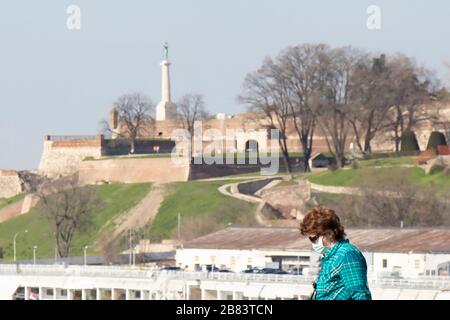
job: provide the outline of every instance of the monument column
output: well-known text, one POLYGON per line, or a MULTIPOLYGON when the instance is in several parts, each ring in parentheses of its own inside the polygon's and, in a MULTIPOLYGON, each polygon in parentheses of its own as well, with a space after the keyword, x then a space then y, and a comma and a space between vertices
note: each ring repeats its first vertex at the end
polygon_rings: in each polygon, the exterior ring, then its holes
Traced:
POLYGON ((165 58, 161 63, 162 71, 162 76, 161 80, 162 80, 161 86, 162 90, 161 100, 157 106, 156 111, 156 121, 163 121, 175 117, 176 111, 176 105, 171 101, 170 78, 169 66, 171 64, 168 59, 168 47, 167 42, 164 46, 165 58))
POLYGON ((171 101, 170 94, 170 80, 169 69, 170 63, 168 60, 164 60, 161 62, 162 70, 162 101, 166 102, 170 102, 171 101))

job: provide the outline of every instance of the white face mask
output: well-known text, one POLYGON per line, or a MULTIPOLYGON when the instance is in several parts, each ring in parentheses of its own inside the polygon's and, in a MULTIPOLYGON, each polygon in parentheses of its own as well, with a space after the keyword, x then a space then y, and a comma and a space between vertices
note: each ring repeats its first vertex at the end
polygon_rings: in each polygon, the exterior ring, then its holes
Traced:
POLYGON ((326 247, 323 243, 323 236, 319 237, 315 243, 312 243, 312 249, 316 252, 320 254, 325 254, 327 250, 328 252, 328 247, 326 247))

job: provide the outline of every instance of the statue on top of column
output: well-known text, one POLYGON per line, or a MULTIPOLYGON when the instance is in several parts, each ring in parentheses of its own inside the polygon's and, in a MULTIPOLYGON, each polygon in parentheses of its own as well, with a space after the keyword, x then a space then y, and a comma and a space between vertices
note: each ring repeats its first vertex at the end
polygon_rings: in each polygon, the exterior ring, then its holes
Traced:
POLYGON ((168 60, 168 44, 169 43, 165 42, 163 48, 164 48, 165 60, 168 60))

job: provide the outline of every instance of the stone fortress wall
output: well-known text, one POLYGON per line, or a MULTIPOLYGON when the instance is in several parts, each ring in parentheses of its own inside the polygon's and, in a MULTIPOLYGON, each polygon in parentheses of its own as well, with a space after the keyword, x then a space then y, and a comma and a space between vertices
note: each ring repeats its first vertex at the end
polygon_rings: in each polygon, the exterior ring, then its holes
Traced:
MULTIPOLYGON (((128 158, 120 157, 109 158, 114 148, 111 144, 112 140, 106 140, 103 135, 96 136, 44 136, 44 149, 38 171, 42 175, 52 178, 78 173, 81 184, 95 184, 101 182, 120 182, 125 183, 154 182, 187 181, 189 174, 189 161, 179 164, 173 162, 171 157, 139 158, 128 158)), ((154 144, 158 144, 166 151, 172 148, 170 141, 161 140, 152 142, 145 141, 141 144, 150 151, 154 144)), ((123 153, 127 151, 126 146, 120 145, 115 149, 123 153)))
POLYGON ((22 192, 23 190, 22 186, 22 182, 19 175, 17 171, 9 170, 0 170, 0 199, 3 198, 9 198, 14 196, 22 192))
POLYGON ((171 157, 162 157, 160 158, 123 158, 87 161, 81 162, 79 169, 79 182, 82 184, 95 184, 108 182, 129 183, 154 182, 162 183, 180 181, 187 181, 189 177, 189 170, 190 166, 189 161, 183 161, 183 163, 177 163, 173 161, 171 157))
POLYGON ((53 137, 48 135, 44 137, 44 143, 43 152, 39 166, 38 172, 43 175, 54 178, 60 176, 70 175, 76 173, 78 170, 81 162, 87 157, 97 158, 101 156, 102 136, 90 137, 53 137))
MULTIPOLYGON (((115 139, 105 140, 102 135, 87 137, 61 137, 45 136, 44 149, 38 171, 45 176, 54 177, 74 174, 82 167, 85 175, 90 171, 95 178, 83 178, 87 181, 94 181, 95 179, 124 181, 128 179, 123 174, 116 172, 121 168, 134 177, 134 170, 131 164, 121 159, 119 164, 115 164, 115 160, 94 164, 83 160, 87 157, 98 159, 108 155, 116 155, 113 150, 120 151, 119 153, 125 155, 126 148, 114 146, 115 139), (98 174, 93 173, 94 167, 104 174, 104 179, 98 174)), ((265 152, 279 148, 277 141, 262 133, 257 131, 261 129, 261 123, 257 124, 250 113, 243 113, 227 119, 212 119, 204 123, 202 143, 203 150, 214 145, 213 136, 206 130, 214 129, 224 135, 227 129, 240 129, 246 131, 244 135, 233 141, 223 141, 223 148, 221 152, 245 152, 249 141, 257 141, 259 152, 265 152)), ((158 121, 155 132, 158 136, 141 136, 141 138, 152 139, 160 139, 160 142, 145 142, 142 147, 145 152, 138 153, 151 153, 152 143, 161 144, 161 154, 172 148, 174 142, 169 140, 173 129, 177 128, 178 123, 174 120, 158 121)), ((444 125, 432 125, 428 123, 424 123, 415 131, 421 150, 425 150, 431 131, 445 131, 444 125)), ((394 152, 395 146, 392 137, 380 134, 372 143, 373 151, 378 152, 394 152)), ((290 152, 302 152, 300 143, 294 130, 289 130, 287 143, 290 152)), ((313 152, 328 152, 328 147, 324 137, 317 131, 313 146, 313 152)), ((170 163, 162 164, 161 160, 154 160, 159 169, 171 176, 170 169, 165 170, 162 168, 171 168, 170 163)), ((164 174, 160 176, 152 167, 152 173, 155 177, 154 181, 165 181, 164 174)), ((449 112, 442 116, 449 117, 442 120, 450 124, 450 107, 449 112)), ((130 182, 141 182, 141 177, 137 175, 130 182)), ((348 136, 347 149, 353 141, 352 136, 348 136)), ((180 181, 180 177, 177 172, 173 181, 180 181)), ((146 173, 145 177, 146 181, 152 181, 150 176, 146 173)), ((143 161, 150 165, 153 159, 143 161)))

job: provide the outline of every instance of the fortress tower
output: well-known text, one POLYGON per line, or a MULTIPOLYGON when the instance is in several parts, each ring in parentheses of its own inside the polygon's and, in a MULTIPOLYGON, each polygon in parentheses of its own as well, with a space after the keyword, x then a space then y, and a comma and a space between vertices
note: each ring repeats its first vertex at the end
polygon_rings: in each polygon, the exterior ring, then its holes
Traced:
POLYGON ((156 108, 156 121, 162 121, 176 118, 176 105, 171 101, 170 86, 170 78, 169 69, 170 63, 168 60, 168 47, 167 42, 164 46, 165 58, 161 63, 162 69, 162 97, 159 103, 156 108))

